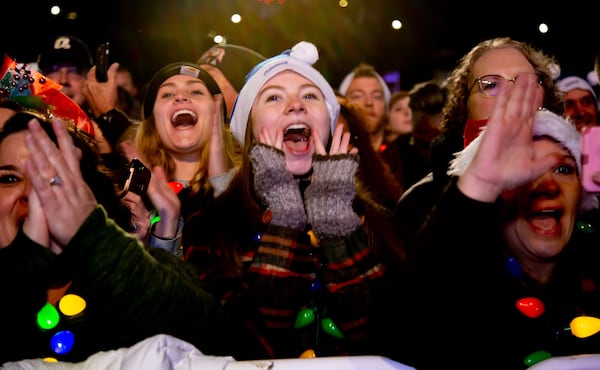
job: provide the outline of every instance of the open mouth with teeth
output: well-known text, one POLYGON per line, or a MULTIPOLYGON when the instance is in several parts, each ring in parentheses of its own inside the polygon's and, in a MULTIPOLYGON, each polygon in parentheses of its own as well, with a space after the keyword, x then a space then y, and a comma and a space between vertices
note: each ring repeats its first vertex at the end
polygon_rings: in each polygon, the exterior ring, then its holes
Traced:
POLYGON ((186 127, 195 125, 197 121, 197 115, 193 111, 187 110, 180 110, 175 112, 171 118, 171 123, 175 128, 182 127, 186 127))
POLYGON ((303 151, 307 150, 310 142, 311 130, 310 128, 304 125, 290 125, 284 132, 284 141, 287 147, 294 151, 303 151))
POLYGON ((559 231, 563 211, 558 209, 548 209, 534 212, 528 216, 528 220, 531 226, 535 228, 544 232, 550 232, 554 233, 559 231))

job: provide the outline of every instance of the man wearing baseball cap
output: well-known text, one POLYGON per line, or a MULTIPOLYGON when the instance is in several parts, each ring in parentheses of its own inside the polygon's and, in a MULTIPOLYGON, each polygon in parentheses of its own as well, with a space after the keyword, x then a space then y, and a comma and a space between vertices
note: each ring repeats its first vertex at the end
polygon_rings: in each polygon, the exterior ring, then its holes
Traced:
POLYGON ((599 125, 598 116, 599 108, 597 96, 591 85, 585 79, 575 76, 568 76, 558 81, 557 88, 563 95, 564 107, 564 117, 571 121, 580 132, 584 126, 599 125))
POLYGON ((75 37, 67 35, 62 35, 55 38, 53 42, 46 47, 40 54, 37 62, 41 72, 49 78, 59 83, 63 86, 62 91, 63 92, 81 106, 85 102, 85 98, 82 92, 83 86, 86 79, 86 74, 93 64, 93 58, 86 44, 81 40, 75 37))
POLYGON ((48 78, 62 85, 61 91, 79 105, 96 124, 94 129, 95 137, 98 141, 101 153, 112 155, 118 143, 134 126, 132 120, 123 112, 116 108, 118 99, 116 82, 115 78, 117 65, 111 66, 112 70, 108 72, 110 80, 105 83, 96 81, 94 73, 88 73, 93 68, 95 61, 86 43, 80 39, 71 35, 59 35, 53 39, 39 55, 37 62, 40 71, 48 78))

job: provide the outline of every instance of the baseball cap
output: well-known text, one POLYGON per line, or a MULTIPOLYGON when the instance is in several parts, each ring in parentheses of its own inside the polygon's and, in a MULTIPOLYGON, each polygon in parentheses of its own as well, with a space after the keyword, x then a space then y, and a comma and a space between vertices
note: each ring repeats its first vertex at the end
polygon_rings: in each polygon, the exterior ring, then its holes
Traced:
POLYGON ((56 68, 62 66, 72 66, 77 68, 81 73, 85 72, 91 68, 93 64, 93 58, 86 44, 81 40, 75 37, 67 35, 62 35, 55 38, 50 45, 41 52, 37 61, 40 71, 45 74, 51 73, 56 68))
POLYGON ((596 93, 590 84, 584 79, 577 76, 568 76, 558 81, 556 85, 558 90, 561 92, 566 93, 572 90, 578 89, 588 91, 590 92, 597 104, 598 104, 598 99, 596 93))
MULTIPOLYGON (((198 79, 204 82, 209 91, 213 96, 222 93, 218 85, 209 73, 196 64, 188 62, 175 62, 165 66, 156 72, 148 84, 143 99, 143 117, 146 119, 151 116, 152 112, 160 86, 169 78, 176 75, 187 75, 198 79)), ((226 116, 227 109, 223 101, 223 115, 226 116)))

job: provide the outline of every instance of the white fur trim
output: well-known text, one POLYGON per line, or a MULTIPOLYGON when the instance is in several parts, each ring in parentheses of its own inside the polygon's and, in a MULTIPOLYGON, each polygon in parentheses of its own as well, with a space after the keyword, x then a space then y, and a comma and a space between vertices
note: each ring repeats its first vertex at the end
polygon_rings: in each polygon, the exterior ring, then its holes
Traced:
MULTIPOLYGON (((533 130, 533 136, 548 136, 561 143, 573 156, 576 160, 580 174, 582 169, 581 162, 580 135, 574 126, 563 118, 547 110, 540 110, 536 114, 533 130)), ((485 131, 485 126, 481 134, 474 140, 463 150, 455 154, 455 158, 451 162, 447 173, 451 176, 459 176, 463 174, 478 150, 481 141, 485 131)), ((598 197, 594 194, 589 193, 582 189, 583 193, 582 196, 581 209, 585 211, 598 207, 598 197)))

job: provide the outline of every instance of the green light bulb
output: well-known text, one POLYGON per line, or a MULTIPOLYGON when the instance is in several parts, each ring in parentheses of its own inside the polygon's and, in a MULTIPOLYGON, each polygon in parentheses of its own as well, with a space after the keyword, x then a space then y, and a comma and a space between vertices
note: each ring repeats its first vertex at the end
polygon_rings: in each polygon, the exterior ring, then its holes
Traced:
POLYGON ((49 303, 46 303, 40 310, 37 315, 37 323, 40 328, 44 330, 48 330, 53 328, 58 325, 60 319, 59 314, 55 307, 49 303))
POLYGON ((310 308, 305 308, 301 310, 300 310, 296 318, 295 324, 294 326, 296 329, 301 328, 308 325, 314 321, 315 319, 314 310, 310 308))

